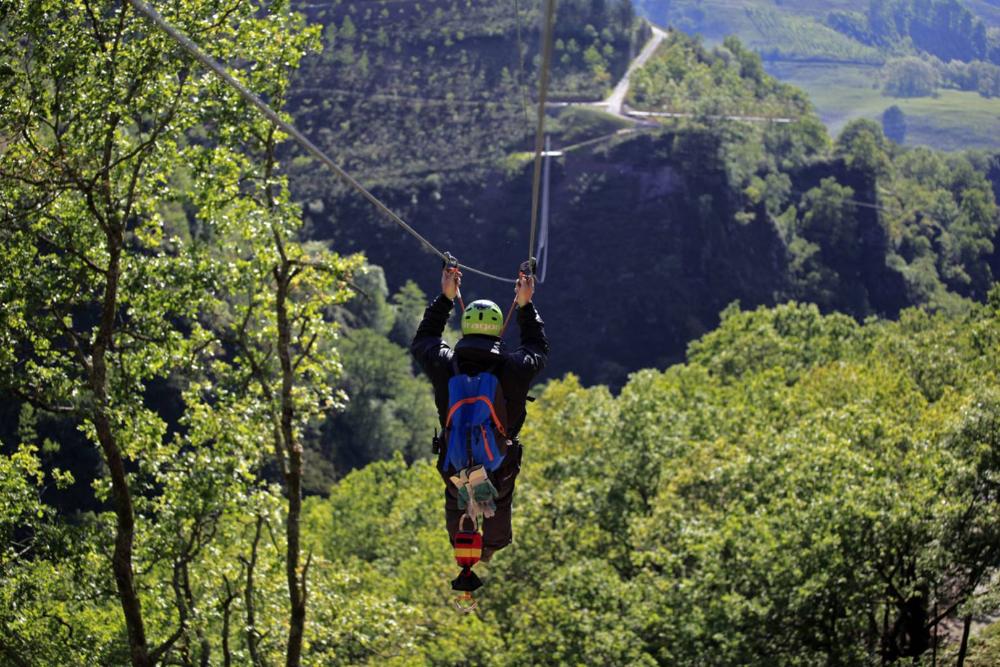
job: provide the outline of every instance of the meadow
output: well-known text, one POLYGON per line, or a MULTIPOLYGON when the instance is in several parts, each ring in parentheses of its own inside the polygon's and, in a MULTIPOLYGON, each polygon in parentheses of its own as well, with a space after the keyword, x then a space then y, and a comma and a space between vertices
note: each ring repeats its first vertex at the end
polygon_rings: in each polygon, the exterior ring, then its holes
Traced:
POLYGON ((770 61, 764 64, 771 75, 806 91, 831 133, 835 136, 851 120, 858 118, 880 119, 885 109, 893 105, 899 106, 906 115, 907 127, 906 145, 923 145, 942 150, 958 150, 971 147, 993 149, 1000 147, 1000 99, 987 99, 975 93, 952 90, 939 90, 936 97, 910 98, 895 98, 882 94, 878 67, 861 65, 799 63, 770 61))
MULTIPOLYGON (((769 73, 807 92, 831 134, 835 135, 851 120, 857 118, 879 119, 886 108, 896 104, 906 113, 908 126, 906 145, 923 145, 945 150, 975 148, 990 149, 1000 146, 1000 101, 983 98, 974 93, 943 90, 934 98, 895 99, 881 94, 879 72, 883 60, 891 56, 836 32, 823 23, 827 15, 836 10, 866 12, 868 3, 862 0, 835 0, 828 2, 813 0, 750 0, 746 2, 731 0, 682 0, 668 3, 647 0, 637 3, 642 13, 654 22, 701 35, 709 46, 719 45, 727 35, 736 35, 748 46, 762 55, 769 73)), ((1000 7, 986 0, 970 0, 963 3, 991 27, 1000 26, 1000 7)))

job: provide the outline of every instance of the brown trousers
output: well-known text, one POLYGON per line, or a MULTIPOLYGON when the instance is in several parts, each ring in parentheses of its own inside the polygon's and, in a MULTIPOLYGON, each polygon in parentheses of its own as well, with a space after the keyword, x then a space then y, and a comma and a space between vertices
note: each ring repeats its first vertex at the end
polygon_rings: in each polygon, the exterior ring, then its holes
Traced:
MULTIPOLYGON (((516 440, 510 446, 499 468, 489 476, 497 491, 496 512, 493 517, 483 520, 483 547, 495 551, 504 548, 512 542, 511 508, 515 482, 520 470, 523 447, 516 440)), ((459 510, 457 488, 449 479, 450 473, 441 470, 445 455, 444 447, 438 459, 438 467, 446 484, 445 493, 445 507, 446 523, 450 541, 453 545, 464 510, 459 510)))

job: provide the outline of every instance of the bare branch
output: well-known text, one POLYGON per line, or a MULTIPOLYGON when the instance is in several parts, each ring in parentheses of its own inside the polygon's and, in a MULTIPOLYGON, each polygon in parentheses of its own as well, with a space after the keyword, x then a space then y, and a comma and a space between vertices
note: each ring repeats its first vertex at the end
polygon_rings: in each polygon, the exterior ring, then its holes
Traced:
POLYGON ((6 388, 21 400, 32 405, 32 407, 56 414, 66 414, 75 412, 76 408, 72 406, 55 405, 42 397, 36 392, 28 393, 18 387, 12 386, 6 388))

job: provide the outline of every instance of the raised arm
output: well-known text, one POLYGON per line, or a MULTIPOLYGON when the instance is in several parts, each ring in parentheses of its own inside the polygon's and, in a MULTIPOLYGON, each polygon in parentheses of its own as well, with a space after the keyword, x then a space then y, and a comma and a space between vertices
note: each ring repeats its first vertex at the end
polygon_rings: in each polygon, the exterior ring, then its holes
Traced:
POLYGON ((452 348, 441 338, 451 314, 461 281, 461 274, 456 271, 444 271, 442 275, 442 292, 427 308, 414 336, 410 349, 411 353, 434 387, 435 401, 440 415, 446 414, 448 407, 447 383, 451 375, 452 348))
POLYGON ((520 346, 514 353, 519 373, 529 381, 544 368, 549 350, 549 345, 544 329, 544 323, 540 317, 532 301, 535 288, 534 276, 528 276, 519 278, 516 285, 516 296, 518 305, 517 314, 517 319, 520 332, 520 346))

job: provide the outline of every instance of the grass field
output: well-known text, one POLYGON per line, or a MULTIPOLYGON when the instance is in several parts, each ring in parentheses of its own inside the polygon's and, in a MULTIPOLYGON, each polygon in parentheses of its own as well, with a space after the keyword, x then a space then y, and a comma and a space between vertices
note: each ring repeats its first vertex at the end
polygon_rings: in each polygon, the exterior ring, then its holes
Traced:
POLYGON ((747 41, 756 38, 758 34, 753 22, 748 15, 748 10, 774 10, 787 16, 809 17, 821 20, 832 10, 858 10, 867 11, 868 0, 666 0, 635 0, 641 13, 655 23, 665 26, 671 25, 687 32, 696 32, 713 41, 719 40, 732 33, 747 41))
MULTIPOLYGON (((822 22, 831 10, 867 11, 869 0, 655 0, 636 0, 641 12, 654 22, 701 34, 709 45, 719 43, 727 35, 734 34, 757 51, 772 57, 766 68, 773 75, 806 91, 833 135, 838 133, 849 120, 859 117, 879 118, 887 107, 897 103, 907 116, 908 127, 907 144, 926 145, 945 150, 968 148, 1000 148, 1000 100, 985 99, 975 93, 941 90, 938 98, 898 99, 883 96, 878 85, 879 66, 857 64, 879 60, 876 52, 827 28, 822 22), (811 60, 848 61, 820 64, 811 60)), ((1000 26, 1000 5, 993 0, 965 0, 966 4, 990 26, 1000 26)))
POLYGON ((767 64, 768 72, 806 91, 834 136, 853 118, 864 117, 878 119, 886 108, 896 103, 906 114, 908 128, 906 145, 925 145, 944 150, 955 150, 965 148, 1000 148, 1000 99, 986 99, 973 92, 941 90, 938 97, 902 99, 882 96, 878 76, 879 68, 874 66, 827 65, 774 62, 767 64))

